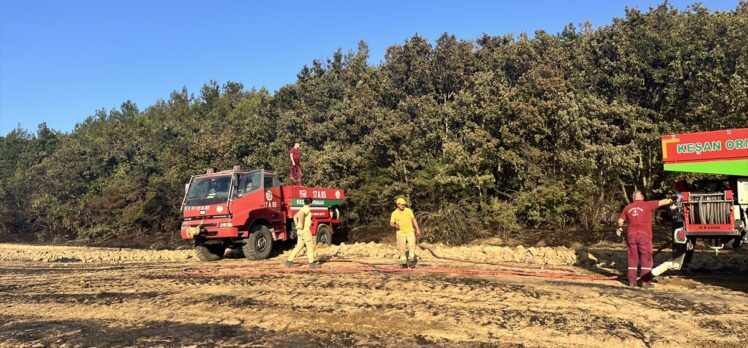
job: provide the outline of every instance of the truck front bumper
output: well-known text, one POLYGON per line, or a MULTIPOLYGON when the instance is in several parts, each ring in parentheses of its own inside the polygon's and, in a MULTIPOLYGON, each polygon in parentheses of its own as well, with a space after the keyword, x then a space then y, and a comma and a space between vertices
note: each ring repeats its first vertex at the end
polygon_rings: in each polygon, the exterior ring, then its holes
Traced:
POLYGON ((239 236, 239 230, 235 227, 213 227, 215 226, 208 227, 200 225, 193 225, 191 226, 183 226, 180 231, 181 238, 184 240, 192 240, 198 238, 235 238, 239 236))

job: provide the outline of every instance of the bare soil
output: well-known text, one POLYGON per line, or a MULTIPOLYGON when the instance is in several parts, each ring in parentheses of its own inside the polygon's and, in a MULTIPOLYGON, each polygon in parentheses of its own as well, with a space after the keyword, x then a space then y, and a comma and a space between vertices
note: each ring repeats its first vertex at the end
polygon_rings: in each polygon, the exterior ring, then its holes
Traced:
MULTIPOLYGON (((304 347, 393 346, 458 346, 545 347, 549 346, 614 347, 748 347, 748 255, 743 251, 725 252, 719 255, 699 250, 690 269, 659 278, 654 289, 627 288, 621 281, 570 280, 514 276, 478 276, 461 274, 391 273, 364 272, 329 273, 333 270, 343 270, 346 264, 326 262, 321 273, 273 273, 288 250, 282 250, 270 261, 251 261, 241 258, 227 258, 218 262, 202 263, 194 258, 191 250, 153 250, 0 244, 0 347, 31 346, 300 346, 304 347), (185 274, 186 267, 211 269, 216 266, 228 272, 217 272, 218 276, 200 277, 185 274), (230 270, 267 270, 265 275, 235 275, 230 270)), ((562 267, 586 275, 605 275, 625 269, 625 251, 619 243, 605 242, 586 247, 498 246, 488 241, 459 247, 431 245, 437 256, 480 262, 510 262, 518 268, 549 269, 562 267)), ((393 244, 369 242, 319 247, 320 257, 325 260, 350 259, 386 265, 396 265, 396 250, 393 244)), ((494 269, 498 266, 478 265, 443 260, 419 250, 419 268, 494 269)), ((664 251, 656 259, 661 262, 669 256, 664 251)))

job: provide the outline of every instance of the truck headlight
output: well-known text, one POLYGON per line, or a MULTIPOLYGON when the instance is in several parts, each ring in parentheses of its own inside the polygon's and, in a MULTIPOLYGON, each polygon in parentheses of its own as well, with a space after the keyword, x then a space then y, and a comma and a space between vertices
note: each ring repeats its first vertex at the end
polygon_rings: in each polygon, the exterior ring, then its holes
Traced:
POLYGON ((224 223, 219 223, 218 226, 220 228, 229 228, 233 227, 233 224, 230 222, 222 222, 224 223))

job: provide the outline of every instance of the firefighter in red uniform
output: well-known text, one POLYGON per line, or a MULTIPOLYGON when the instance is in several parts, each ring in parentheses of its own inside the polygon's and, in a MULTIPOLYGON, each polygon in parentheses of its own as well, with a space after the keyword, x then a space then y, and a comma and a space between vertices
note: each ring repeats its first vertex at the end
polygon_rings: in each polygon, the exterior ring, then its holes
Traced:
POLYGON ((651 271, 653 266, 652 247, 652 212, 660 207, 671 203, 672 199, 665 199, 657 201, 644 201, 644 197, 639 190, 635 190, 632 194, 633 202, 627 205, 623 210, 617 222, 618 226, 616 234, 621 237, 624 222, 628 220, 627 238, 628 252, 628 280, 629 286, 636 286, 637 276, 637 269, 641 261, 641 271, 642 287, 648 288, 652 287, 651 280, 651 271))
POLYGON ((300 161, 301 159, 301 155, 299 151, 300 143, 296 142, 290 150, 290 157, 291 161, 290 172, 290 183, 300 186, 302 185, 302 173, 300 161))

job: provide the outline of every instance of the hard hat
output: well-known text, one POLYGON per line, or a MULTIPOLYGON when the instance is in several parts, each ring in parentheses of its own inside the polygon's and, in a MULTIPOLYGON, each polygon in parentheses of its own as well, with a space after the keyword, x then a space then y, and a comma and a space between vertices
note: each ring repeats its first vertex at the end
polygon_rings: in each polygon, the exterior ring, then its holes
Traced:
POLYGON ((405 199, 401 197, 396 199, 396 204, 401 204, 406 205, 407 203, 405 199))

